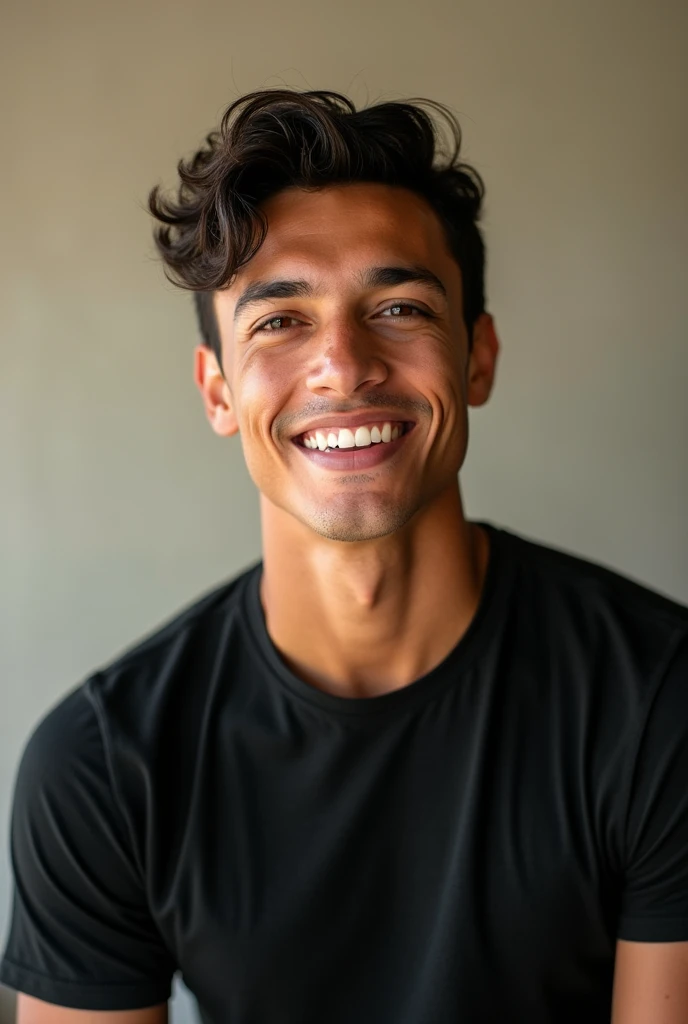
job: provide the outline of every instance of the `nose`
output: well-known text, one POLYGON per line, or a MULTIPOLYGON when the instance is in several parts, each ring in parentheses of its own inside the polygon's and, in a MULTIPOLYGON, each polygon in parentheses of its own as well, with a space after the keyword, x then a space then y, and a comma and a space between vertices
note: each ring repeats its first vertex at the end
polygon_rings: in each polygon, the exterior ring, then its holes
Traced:
POLYGON ((315 349, 313 360, 308 370, 307 386, 314 394, 348 396, 367 385, 372 386, 382 383, 389 375, 388 368, 379 350, 379 342, 358 323, 342 319, 324 326, 318 339, 312 339, 315 349))

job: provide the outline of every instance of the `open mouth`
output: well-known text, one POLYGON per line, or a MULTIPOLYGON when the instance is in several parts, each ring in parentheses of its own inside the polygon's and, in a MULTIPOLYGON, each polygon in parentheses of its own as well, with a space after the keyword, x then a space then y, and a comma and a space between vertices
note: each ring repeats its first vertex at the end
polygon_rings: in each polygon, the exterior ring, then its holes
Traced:
POLYGON ((377 445, 385 446, 394 442, 409 432, 415 424, 409 421, 375 421, 355 428, 339 427, 324 427, 309 430, 293 438, 295 444, 309 450, 330 453, 347 451, 349 453, 364 449, 368 449, 377 445))
MULTIPOLYGON (((353 428, 325 426, 307 431, 293 438, 295 446, 310 463, 321 470, 328 470, 338 473, 357 474, 355 479, 363 482, 371 478, 364 471, 375 471, 385 463, 390 463, 406 444, 416 423, 398 420, 367 423, 353 428)), ((354 481, 354 477, 346 477, 348 482, 354 481)))

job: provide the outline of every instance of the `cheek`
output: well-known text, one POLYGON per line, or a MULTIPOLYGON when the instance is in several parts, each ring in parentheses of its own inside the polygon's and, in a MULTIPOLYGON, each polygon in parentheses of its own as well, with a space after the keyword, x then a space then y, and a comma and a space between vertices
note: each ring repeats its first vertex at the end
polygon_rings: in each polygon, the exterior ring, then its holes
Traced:
POLYGON ((460 331, 454 332, 448 330, 446 325, 427 328, 405 344, 401 344, 395 353, 400 367, 423 374, 428 379, 438 381, 457 378, 465 374, 465 347, 460 331))
POLYGON ((465 449, 468 425, 467 386, 466 374, 461 361, 461 352, 458 343, 453 342, 432 347, 425 352, 422 359, 417 361, 412 382, 419 392, 425 397, 432 407, 432 424, 430 430, 429 445, 439 459, 449 457, 453 459, 465 449))
POLYGON ((443 337, 436 339, 423 339, 426 343, 417 347, 399 366, 400 370, 420 393, 425 394, 442 417, 461 415, 467 399, 467 382, 460 343, 456 340, 443 337))
POLYGON ((286 360, 279 358, 275 352, 262 351, 253 355, 241 369, 238 378, 235 398, 241 430, 250 436, 257 435, 264 436, 269 434, 272 423, 275 418, 285 406, 294 387, 293 367, 288 366, 286 360))

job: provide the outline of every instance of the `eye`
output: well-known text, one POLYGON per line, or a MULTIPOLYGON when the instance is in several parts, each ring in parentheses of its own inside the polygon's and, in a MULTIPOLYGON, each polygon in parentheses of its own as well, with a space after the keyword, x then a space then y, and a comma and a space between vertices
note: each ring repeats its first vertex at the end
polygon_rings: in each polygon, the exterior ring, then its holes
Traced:
MULTIPOLYGON (((396 302, 377 315, 389 319, 413 319, 415 313, 427 319, 433 318, 432 314, 411 303, 404 303, 396 302)), ((294 317, 286 315, 271 316, 257 325, 254 330, 255 332, 272 333, 278 333, 289 329, 295 325, 303 322, 294 317)))
POLYGON ((256 326, 255 331, 260 332, 274 333, 288 329, 285 322, 290 321, 294 323, 301 323, 295 317, 281 315, 283 316, 274 316, 264 321, 256 326))
POLYGON ((394 318, 409 319, 414 318, 412 314, 416 313, 426 318, 431 318, 432 315, 419 307, 409 303, 395 303, 381 312, 379 315, 385 318, 394 318))

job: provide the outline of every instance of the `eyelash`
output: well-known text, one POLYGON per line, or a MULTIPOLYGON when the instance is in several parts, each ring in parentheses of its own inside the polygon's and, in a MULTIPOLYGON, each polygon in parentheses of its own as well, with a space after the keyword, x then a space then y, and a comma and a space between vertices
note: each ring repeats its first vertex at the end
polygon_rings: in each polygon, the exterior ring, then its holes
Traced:
MULTIPOLYGON (((434 319, 433 315, 425 310, 409 302, 398 302, 392 304, 384 309, 391 309, 397 307, 407 307, 414 310, 426 319, 434 319)), ((296 317, 288 317, 287 316, 273 316, 258 324, 255 329, 255 333, 264 331, 268 324, 276 320, 283 319, 289 319, 296 320, 296 317)), ((279 333, 292 328, 279 327, 281 328, 273 328, 265 333, 279 333)), ((386 319, 411 319, 414 317, 393 317, 385 318, 386 319)))

